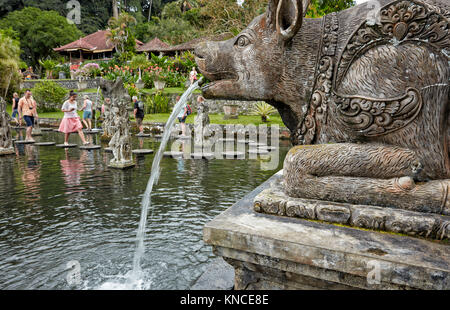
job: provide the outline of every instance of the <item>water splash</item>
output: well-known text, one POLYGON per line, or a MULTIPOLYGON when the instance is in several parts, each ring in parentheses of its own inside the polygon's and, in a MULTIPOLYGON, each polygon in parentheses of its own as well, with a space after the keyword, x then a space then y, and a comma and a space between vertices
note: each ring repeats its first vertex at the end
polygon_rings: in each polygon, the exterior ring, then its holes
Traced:
POLYGON ((178 116, 189 98, 194 91, 199 88, 202 78, 192 85, 182 96, 175 106, 172 113, 167 121, 162 139, 159 149, 154 158, 152 165, 151 173, 147 187, 142 200, 142 208, 140 220, 136 238, 136 248, 133 263, 133 269, 129 276, 134 283, 139 282, 142 274, 141 266, 140 265, 142 257, 145 251, 144 241, 145 237, 145 231, 147 222, 148 212, 151 206, 151 194, 154 186, 158 181, 160 173, 160 163, 167 145, 173 127, 178 116))

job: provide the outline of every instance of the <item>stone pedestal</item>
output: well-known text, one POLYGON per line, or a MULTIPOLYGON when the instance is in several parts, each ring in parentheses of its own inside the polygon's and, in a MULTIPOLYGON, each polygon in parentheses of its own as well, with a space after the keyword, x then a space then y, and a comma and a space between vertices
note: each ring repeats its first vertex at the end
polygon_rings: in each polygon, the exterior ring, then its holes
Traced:
POLYGON ((448 240, 440 241, 411 237, 404 235, 349 227, 316 221, 257 213, 253 211, 254 198, 273 183, 279 182, 281 172, 274 176, 205 226, 204 231, 204 241, 213 246, 215 253, 223 258, 235 268, 235 289, 415 289, 450 289, 450 245, 448 240))
POLYGON ((130 162, 110 162, 108 166, 109 168, 118 169, 126 169, 133 168, 135 165, 136 164, 132 161, 128 161, 130 162))
POLYGON ((7 155, 15 154, 15 151, 13 147, 9 147, 11 148, 0 148, 0 156, 7 155))
POLYGON ((232 104, 228 104, 223 106, 224 112, 224 120, 233 119, 238 119, 238 110, 239 106, 237 105, 232 104))

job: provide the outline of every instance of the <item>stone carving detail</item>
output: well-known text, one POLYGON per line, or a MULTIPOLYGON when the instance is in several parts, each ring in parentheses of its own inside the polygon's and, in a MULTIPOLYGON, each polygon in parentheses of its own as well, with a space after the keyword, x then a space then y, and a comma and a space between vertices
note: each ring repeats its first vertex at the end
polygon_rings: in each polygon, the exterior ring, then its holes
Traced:
POLYGON ((254 203, 254 208, 256 212, 265 213, 311 220, 317 220, 363 228, 405 234, 412 236, 416 236, 441 240, 445 238, 450 238, 450 217, 422 213, 397 209, 389 209, 366 205, 357 205, 342 203, 339 204, 322 201, 288 197, 283 191, 282 187, 278 185, 264 191, 255 198, 254 203))
POLYGON ((374 136, 388 133, 404 127, 414 120, 421 110, 422 105, 422 101, 420 93, 416 88, 408 88, 405 95, 399 98, 383 100, 354 96, 343 97, 334 95, 333 102, 336 106, 337 115, 337 119, 344 127, 357 132, 362 135, 369 136, 374 136))
POLYGON ((13 154, 14 152, 14 148, 12 143, 12 139, 10 125, 10 117, 6 111, 6 103, 2 97, 0 97, 0 156, 3 155, 13 154))
POLYGON ((367 50, 377 45, 385 44, 389 42, 398 43, 407 41, 422 42, 436 47, 449 57, 450 53, 450 36, 448 35, 450 30, 448 18, 443 15, 441 10, 432 6, 423 4, 419 4, 412 1, 399 1, 382 9, 380 13, 380 19, 381 25, 369 25, 366 23, 362 24, 349 40, 338 65, 335 86, 338 87, 353 61, 367 50))
POLYGON ((335 55, 336 49, 338 31, 339 27, 336 13, 334 13, 325 17, 323 29, 324 28, 321 53, 323 56, 320 60, 317 67, 318 74, 316 78, 315 87, 309 106, 309 112, 305 118, 304 122, 300 124, 299 128, 294 134, 293 140, 295 141, 295 144, 312 144, 316 136, 317 127, 319 123, 326 122, 328 105, 330 99, 332 87, 332 81, 334 66, 333 56, 335 55))
POLYGON ((202 89, 206 98, 215 99, 264 100, 277 108, 286 126, 291 130, 294 147, 287 155, 284 163, 283 192, 290 199, 266 200, 260 208, 262 212, 346 223, 352 225, 414 234, 426 237, 446 234, 449 225, 431 225, 425 217, 450 214, 450 152, 449 84, 450 76, 450 30, 449 26, 450 6, 447 0, 380 0, 381 9, 376 20, 368 19, 366 3, 319 19, 301 19, 302 9, 297 9, 300 0, 269 0, 268 12, 258 17, 235 38, 222 42, 202 42, 195 52, 200 71, 212 81, 202 89), (355 218, 352 205, 373 206, 372 214, 359 210, 360 217, 355 218), (383 214, 400 214, 401 209, 416 213, 387 221, 383 214), (296 198, 323 201, 324 208, 297 202, 296 198))
POLYGON ((100 83, 104 98, 111 98, 111 105, 108 110, 108 114, 105 116, 106 122, 104 130, 106 135, 110 135, 111 139, 109 143, 109 146, 112 150, 114 156, 110 163, 110 167, 117 168, 127 168, 135 165, 133 161, 132 152, 129 114, 126 108, 129 106, 130 98, 120 78, 115 81, 108 81, 102 79, 100 83))

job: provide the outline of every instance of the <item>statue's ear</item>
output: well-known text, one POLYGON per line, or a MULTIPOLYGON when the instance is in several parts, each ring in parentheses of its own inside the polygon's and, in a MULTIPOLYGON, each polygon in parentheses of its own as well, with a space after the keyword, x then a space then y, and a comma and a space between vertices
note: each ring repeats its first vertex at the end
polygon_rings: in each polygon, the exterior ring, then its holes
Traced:
POLYGON ((267 17, 270 25, 274 26, 274 30, 276 30, 278 34, 284 41, 288 41, 292 39, 297 33, 301 27, 303 18, 309 5, 310 0, 270 0, 267 13, 267 17))

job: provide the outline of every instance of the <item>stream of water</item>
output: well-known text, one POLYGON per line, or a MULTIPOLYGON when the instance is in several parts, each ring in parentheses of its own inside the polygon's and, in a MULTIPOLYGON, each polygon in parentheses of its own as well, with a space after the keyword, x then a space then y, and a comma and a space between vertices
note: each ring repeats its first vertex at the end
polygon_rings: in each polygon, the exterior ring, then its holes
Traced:
POLYGON ((154 186, 158 181, 160 173, 160 163, 168 142, 177 117, 184 107, 193 92, 198 89, 202 79, 191 85, 176 104, 166 124, 161 143, 157 153, 154 158, 152 166, 151 173, 142 201, 142 207, 140 220, 136 238, 136 248, 133 261, 133 268, 131 272, 126 275, 127 280, 124 285, 106 283, 100 288, 115 289, 122 289, 126 288, 131 289, 141 289, 143 281, 142 276, 141 261, 145 251, 145 247, 144 242, 149 210, 151 210, 151 196, 154 186))

